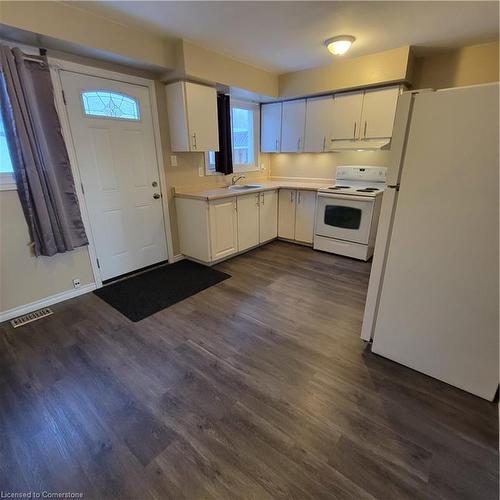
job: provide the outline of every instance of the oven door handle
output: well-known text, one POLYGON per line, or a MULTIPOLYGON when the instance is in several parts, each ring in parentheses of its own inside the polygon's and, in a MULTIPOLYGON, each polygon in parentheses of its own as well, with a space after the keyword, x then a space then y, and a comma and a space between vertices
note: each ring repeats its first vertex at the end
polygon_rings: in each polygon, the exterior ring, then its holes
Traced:
POLYGON ((355 201, 374 202, 375 198, 376 197, 368 197, 357 195, 346 195, 336 194, 318 193, 318 197, 323 198, 333 199, 350 200, 355 201))

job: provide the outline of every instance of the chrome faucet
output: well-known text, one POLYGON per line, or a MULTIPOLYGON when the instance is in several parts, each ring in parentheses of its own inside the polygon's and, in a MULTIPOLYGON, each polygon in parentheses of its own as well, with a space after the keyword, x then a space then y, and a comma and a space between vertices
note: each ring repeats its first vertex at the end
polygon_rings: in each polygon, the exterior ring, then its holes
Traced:
POLYGON ((233 186, 241 179, 245 179, 246 177, 245 175, 242 175, 238 176, 233 176, 231 180, 231 185, 233 185, 233 186))

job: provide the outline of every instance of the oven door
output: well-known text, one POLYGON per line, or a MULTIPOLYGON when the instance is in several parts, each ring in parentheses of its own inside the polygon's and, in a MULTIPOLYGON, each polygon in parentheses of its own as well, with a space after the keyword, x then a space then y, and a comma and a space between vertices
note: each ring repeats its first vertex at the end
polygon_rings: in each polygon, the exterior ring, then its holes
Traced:
POLYGON ((319 193, 316 214, 315 234, 326 237, 363 244, 368 244, 374 205, 374 198, 369 197, 334 194, 327 194, 319 193))

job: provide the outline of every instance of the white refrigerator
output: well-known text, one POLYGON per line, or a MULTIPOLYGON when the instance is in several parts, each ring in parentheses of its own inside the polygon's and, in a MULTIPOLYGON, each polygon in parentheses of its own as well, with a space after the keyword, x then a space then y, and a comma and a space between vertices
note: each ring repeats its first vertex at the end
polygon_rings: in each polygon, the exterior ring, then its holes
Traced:
POLYGON ((391 164, 388 171, 388 187, 384 193, 361 336, 365 340, 373 339, 372 352, 385 357, 488 400, 494 399, 499 379, 499 83, 459 88, 402 94, 398 102, 391 148, 391 164))

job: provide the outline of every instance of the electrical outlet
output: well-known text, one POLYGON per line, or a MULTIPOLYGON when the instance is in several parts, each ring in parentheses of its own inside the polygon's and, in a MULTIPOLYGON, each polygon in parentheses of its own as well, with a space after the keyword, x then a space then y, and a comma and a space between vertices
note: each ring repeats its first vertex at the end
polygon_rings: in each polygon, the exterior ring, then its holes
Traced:
POLYGON ((205 171, 204 166, 200 166, 199 169, 199 175, 200 177, 204 177, 205 173, 205 171))
POLYGON ((81 283, 81 282, 79 278, 76 278, 72 280, 73 284, 73 287, 76 288, 80 287, 81 283))
POLYGON ((177 160, 177 156, 175 155, 171 155, 170 158, 170 162, 172 167, 176 167, 178 165, 177 160))

